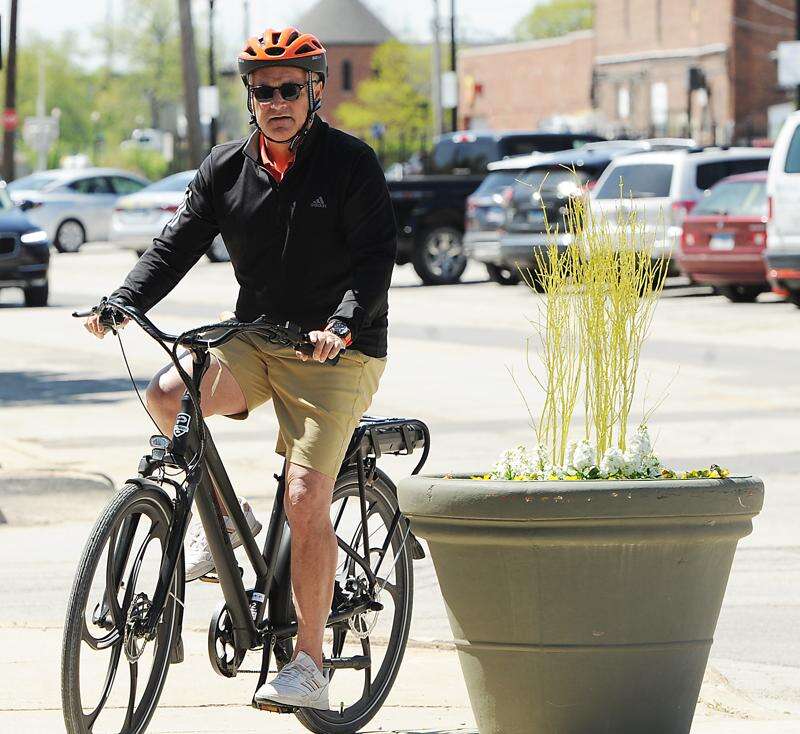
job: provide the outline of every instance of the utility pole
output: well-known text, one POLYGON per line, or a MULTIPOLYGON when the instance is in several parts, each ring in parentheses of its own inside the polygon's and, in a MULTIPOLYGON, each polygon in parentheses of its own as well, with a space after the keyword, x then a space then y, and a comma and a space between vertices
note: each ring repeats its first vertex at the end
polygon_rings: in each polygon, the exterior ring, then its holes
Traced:
MULTIPOLYGON (((209 0, 209 84, 212 88, 216 87, 216 77, 214 53, 214 0, 209 0)), ((212 115, 210 119, 209 128, 210 147, 214 147, 217 143, 217 117, 212 115)))
POLYGON ((198 90, 198 74, 192 22, 190 0, 178 0, 180 28, 182 41, 182 61, 184 102, 189 148, 190 166, 198 168, 202 160, 203 154, 199 113, 198 90))
POLYGON ((10 31, 5 96, 4 124, 3 177, 7 182, 13 181, 15 177, 15 166, 14 161, 16 126, 16 61, 17 39, 17 0, 11 0, 10 11, 10 31))
POLYGON ((432 35, 433 39, 432 56, 432 92, 433 122, 434 136, 441 134, 442 130, 441 83, 441 58, 439 16, 439 0, 433 0, 432 35))
MULTIPOLYGON (((795 7, 795 36, 796 40, 800 41, 800 0, 796 0, 795 7)), ((800 109, 800 85, 798 85, 796 89, 796 109, 800 109)))
MULTIPOLYGON (((457 81, 457 57, 456 34, 456 0, 451 0, 450 33, 450 56, 451 68, 454 76, 457 81)), ((458 126, 458 108, 457 104, 458 96, 458 88, 456 85, 456 97, 455 95, 456 104, 451 111, 451 127, 452 131, 456 131, 458 126)))

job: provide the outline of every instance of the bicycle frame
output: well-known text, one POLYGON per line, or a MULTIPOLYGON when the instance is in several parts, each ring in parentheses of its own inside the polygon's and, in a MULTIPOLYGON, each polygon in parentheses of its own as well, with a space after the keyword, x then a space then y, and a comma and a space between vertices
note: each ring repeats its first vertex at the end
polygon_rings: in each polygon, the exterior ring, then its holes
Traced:
MULTIPOLYGON (((263 645, 265 657, 271 646, 264 643, 269 637, 272 642, 294 636, 297 631, 297 623, 283 623, 277 628, 265 617, 266 603, 277 581, 288 566, 290 534, 284 508, 286 464, 280 476, 263 549, 259 550, 247 523, 230 480, 203 418, 193 424, 193 404, 188 389, 184 393, 173 429, 171 455, 176 462, 183 465, 199 448, 200 431, 204 432, 204 460, 186 477, 185 487, 174 483, 178 496, 151 608, 147 619, 145 634, 154 634, 166 603, 188 525, 191 506, 195 503, 206 535, 231 623, 237 655, 263 645), (245 551, 257 577, 249 599, 234 551, 222 517, 224 511, 242 538, 245 551)), ((342 466, 355 464, 358 478, 363 543, 369 549, 365 490, 368 480, 365 458, 369 450, 378 458, 382 452, 411 453, 421 439, 424 444, 423 456, 413 473, 418 473, 427 458, 429 447, 429 432, 421 421, 399 419, 375 420, 371 423, 360 426, 353 438, 342 466), (402 440, 392 442, 388 437, 371 435, 373 426, 377 428, 395 427, 402 440)), ((363 569, 368 580, 370 597, 374 590, 378 573, 394 532, 402 517, 398 508, 375 567, 337 536, 338 546, 363 569)), ((375 606, 373 600, 356 600, 348 607, 332 612, 327 625, 336 624, 375 606)), ((197 395, 209 361, 207 349, 194 349, 191 379, 197 395)), ((140 480, 146 478, 140 466, 140 480)))

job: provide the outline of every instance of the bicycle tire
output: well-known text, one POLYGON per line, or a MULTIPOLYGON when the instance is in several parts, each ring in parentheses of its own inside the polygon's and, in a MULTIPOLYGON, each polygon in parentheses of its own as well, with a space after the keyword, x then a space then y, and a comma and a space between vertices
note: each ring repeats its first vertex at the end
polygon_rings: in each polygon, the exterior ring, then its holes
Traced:
MULTIPOLYGON (((141 508, 149 518, 158 517, 165 527, 164 538, 160 538, 162 553, 168 536, 173 507, 170 498, 157 485, 145 486, 129 482, 111 500, 93 527, 82 554, 67 606, 61 664, 61 690, 63 715, 68 734, 90 734, 113 689, 117 669, 127 661, 123 653, 124 638, 117 629, 108 634, 109 639, 116 633, 118 639, 109 648, 112 652, 100 704, 89 716, 98 711, 98 716, 88 725, 81 698, 80 658, 86 624, 86 609, 95 573, 106 546, 115 530, 134 509, 141 508)), ((170 653, 175 644, 182 617, 177 605, 183 601, 183 558, 181 554, 173 583, 171 595, 165 607, 155 640, 149 644, 154 645, 155 658, 144 692, 132 716, 128 717, 120 734, 140 734, 145 731, 154 713, 165 683, 170 663, 170 653)), ((150 540, 139 549, 143 557, 150 540)), ((120 574, 120 589, 124 587, 124 574, 120 574)), ((127 577, 134 580, 133 588, 139 574, 127 577)), ((129 548, 123 570, 132 552, 129 548)), ((119 534, 118 530, 114 537, 115 543, 119 534)))
MULTIPOLYGON (((356 709, 346 716, 335 710, 298 709, 294 714, 303 726, 316 734, 352 734, 365 726, 377 713, 390 692, 401 665, 409 635, 413 603, 413 568, 410 544, 407 540, 398 553, 397 565, 405 576, 403 595, 404 601, 398 625, 394 624, 384 660, 389 659, 389 668, 384 671, 381 665, 379 690, 371 694, 368 701, 359 700, 356 705, 344 710, 345 715, 352 708, 356 709)), ((391 479, 378 469, 373 485, 366 488, 367 503, 376 500, 380 502, 387 515, 393 515, 397 507, 397 493, 391 479)), ((286 573, 284 580, 272 595, 270 601, 270 614, 276 616, 279 622, 292 620, 294 613, 292 599, 290 573, 286 573)), ((344 496, 358 496, 358 475, 353 469, 338 476, 334 487, 332 503, 344 496)), ((408 525, 402 519, 392 535, 392 548, 396 553, 408 525)), ((283 644, 290 656, 292 646, 290 641, 283 644)))

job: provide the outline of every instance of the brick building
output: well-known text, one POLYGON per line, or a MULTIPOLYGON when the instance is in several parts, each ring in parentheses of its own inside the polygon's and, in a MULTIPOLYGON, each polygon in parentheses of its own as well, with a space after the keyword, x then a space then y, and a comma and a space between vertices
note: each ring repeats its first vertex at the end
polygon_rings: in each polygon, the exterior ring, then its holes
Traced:
POLYGON ((556 38, 522 43, 477 47, 461 51, 458 56, 458 71, 460 79, 460 115, 462 128, 507 129, 526 129, 535 128, 545 123, 545 118, 561 115, 585 115, 591 112, 591 70, 594 41, 593 32, 579 32, 556 38))
POLYGON ((335 110, 342 102, 354 99, 358 84, 372 74, 371 62, 376 47, 394 37, 391 31, 364 5, 358 0, 319 0, 295 22, 296 27, 317 36, 326 48, 328 57, 329 73, 325 88, 324 105, 321 115, 328 122, 337 125, 335 110))
POLYGON ((794 35, 794 0, 772 0, 767 4, 743 0, 598 0, 595 24, 594 99, 601 116, 614 131, 641 134, 691 135, 703 142, 729 142, 768 136, 767 109, 788 100, 787 92, 778 89, 776 63, 770 56, 780 41, 791 40, 794 35))
POLYGON ((594 129, 609 136, 691 135, 701 142, 740 142, 771 135, 769 111, 779 114, 786 109, 792 93, 778 88, 776 63, 773 56, 777 43, 794 38, 794 0, 769 0, 768 4, 747 0, 596 0, 595 26, 591 41, 590 60, 574 53, 575 34, 554 40, 543 61, 543 49, 533 44, 516 44, 494 54, 487 48, 464 51, 459 58, 459 71, 462 81, 462 121, 472 124, 480 108, 504 108, 503 127, 526 128, 553 121, 594 129), (529 90, 527 95, 509 95, 506 88, 512 82, 493 78, 510 63, 522 69, 535 70, 534 85, 529 84, 533 70, 517 78, 517 86, 529 90))

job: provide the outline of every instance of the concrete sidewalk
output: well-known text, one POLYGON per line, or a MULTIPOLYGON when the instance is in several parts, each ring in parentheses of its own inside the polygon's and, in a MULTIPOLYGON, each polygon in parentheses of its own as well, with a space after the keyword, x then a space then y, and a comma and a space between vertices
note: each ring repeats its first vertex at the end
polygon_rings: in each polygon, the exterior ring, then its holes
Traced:
MULTIPOLYGON (((256 682, 255 675, 241 675, 233 679, 223 679, 214 673, 207 658, 205 633, 189 630, 185 635, 186 659, 183 664, 171 667, 156 715, 147 731, 156 734, 195 732, 223 732, 234 734, 269 731, 278 734, 295 734, 306 730, 292 717, 258 712, 248 705, 256 682)), ((401 671, 390 695, 380 712, 364 732, 411 732, 437 734, 477 731, 456 654, 453 650, 412 645, 407 651, 401 671)), ((60 629, 4 628, 0 630, 0 669, 4 680, 0 690, 0 731, 49 734, 63 730, 60 697, 60 629)), ((728 686, 723 678, 712 671, 706 676, 692 734, 788 734, 800 731, 800 719, 761 707, 728 686)), ((257 666, 258 656, 251 653, 243 668, 257 666)), ((124 693, 128 680, 122 680, 124 693)))

